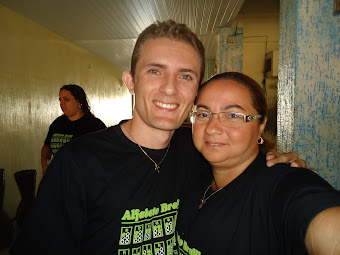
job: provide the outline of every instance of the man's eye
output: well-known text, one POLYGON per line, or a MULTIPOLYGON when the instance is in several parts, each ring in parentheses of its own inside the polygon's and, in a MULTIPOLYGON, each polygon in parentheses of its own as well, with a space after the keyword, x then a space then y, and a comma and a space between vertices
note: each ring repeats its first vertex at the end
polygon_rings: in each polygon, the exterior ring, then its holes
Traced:
POLYGON ((159 74, 159 71, 157 70, 150 70, 150 73, 155 74, 159 74))
POLYGON ((191 76, 187 75, 182 75, 182 78, 186 80, 191 80, 191 76))

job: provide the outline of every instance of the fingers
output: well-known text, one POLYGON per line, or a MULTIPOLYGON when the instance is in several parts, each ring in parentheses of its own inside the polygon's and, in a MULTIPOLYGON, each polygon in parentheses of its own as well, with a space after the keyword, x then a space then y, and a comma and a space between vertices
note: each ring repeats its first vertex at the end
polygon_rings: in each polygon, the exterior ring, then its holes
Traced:
POLYGON ((299 158, 291 162, 290 166, 293 167, 299 167, 306 168, 307 166, 307 164, 305 160, 301 159, 300 160, 299 158))
POLYGON ((297 152, 293 151, 291 152, 283 153, 278 157, 281 157, 281 163, 290 163, 299 159, 297 152))
MULTIPOLYGON (((290 163, 298 159, 298 155, 296 152, 280 153, 276 152, 278 151, 271 151, 267 153, 267 158, 266 156, 267 162, 267 166, 270 167, 276 164, 281 163, 290 163)), ((303 163, 301 162, 298 163, 298 166, 303 163)))
POLYGON ((270 167, 276 164, 281 163, 286 163, 290 164, 291 167, 296 167, 305 168, 317 173, 315 169, 311 167, 307 167, 307 163, 304 159, 300 159, 295 151, 290 152, 286 153, 280 153, 275 150, 271 150, 266 154, 266 158, 267 162, 266 163, 268 167, 270 167))
POLYGON ((269 151, 266 155, 266 159, 267 161, 275 158, 281 154, 277 152, 277 151, 273 149, 269 151))

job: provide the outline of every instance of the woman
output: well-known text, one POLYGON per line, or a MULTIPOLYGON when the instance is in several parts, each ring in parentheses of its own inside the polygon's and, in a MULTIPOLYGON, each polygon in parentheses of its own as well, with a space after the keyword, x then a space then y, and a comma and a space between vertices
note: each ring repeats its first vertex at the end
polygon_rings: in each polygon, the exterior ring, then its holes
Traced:
POLYGON ((292 168, 285 164, 278 164, 269 169, 266 165, 264 154, 268 148, 261 150, 267 143, 262 136, 267 120, 267 108, 265 96, 262 89, 254 80, 240 73, 223 73, 213 77, 202 86, 190 117, 193 123, 193 139, 195 146, 203 155, 211 165, 213 176, 212 180, 189 184, 190 190, 181 202, 181 213, 178 223, 178 241, 180 254, 307 254, 340 254, 340 192, 335 190, 325 181, 313 172, 306 169, 292 168))
POLYGON ((85 91, 78 85, 71 84, 69 85, 65 85, 60 88, 59 96, 60 106, 64 114, 60 116, 50 125, 48 133, 41 151, 41 157, 42 173, 45 174, 49 161, 54 154, 66 143, 75 138, 89 133, 101 130, 106 128, 105 124, 99 119, 93 116, 91 112, 87 97, 85 91))

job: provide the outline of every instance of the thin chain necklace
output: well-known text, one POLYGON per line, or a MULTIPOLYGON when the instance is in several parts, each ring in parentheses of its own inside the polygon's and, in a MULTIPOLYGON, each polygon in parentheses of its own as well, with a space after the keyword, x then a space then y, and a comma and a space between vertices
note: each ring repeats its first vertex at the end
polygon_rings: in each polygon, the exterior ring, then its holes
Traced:
POLYGON ((199 204, 198 209, 201 209, 208 199, 213 195, 222 189, 224 188, 222 187, 215 191, 206 198, 205 198, 207 191, 211 188, 213 184, 216 184, 215 179, 212 184, 208 186, 208 187, 204 193, 202 200, 201 198, 201 203, 199 204))
POLYGON ((165 154, 161 160, 158 164, 150 157, 144 149, 140 146, 132 135, 129 131, 125 125, 124 126, 126 130, 130 135, 134 141, 145 155, 153 162, 155 167, 155 171, 160 172, 159 170, 160 168, 160 164, 163 162, 167 155, 170 147, 170 141, 167 147, 166 153, 165 154))

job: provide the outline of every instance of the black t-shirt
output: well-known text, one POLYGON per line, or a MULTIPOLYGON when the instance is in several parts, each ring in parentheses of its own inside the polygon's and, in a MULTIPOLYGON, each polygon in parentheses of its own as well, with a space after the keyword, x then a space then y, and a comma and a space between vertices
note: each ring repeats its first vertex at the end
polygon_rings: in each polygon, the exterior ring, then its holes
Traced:
POLYGON ((71 140, 78 137, 83 135, 101 130, 106 128, 105 124, 99 119, 95 117, 91 114, 86 114, 79 119, 74 121, 69 120, 67 116, 63 115, 54 120, 52 124, 50 125, 48 133, 44 143, 50 148, 53 155, 65 144, 71 140))
MULTIPOLYGON (((190 128, 182 128, 176 131, 171 141, 168 153, 160 167, 160 173, 155 172, 154 163, 150 161, 137 145, 126 138, 119 125, 104 130, 81 137, 70 142, 61 148, 53 160, 40 184, 38 194, 34 205, 26 219, 21 233, 12 250, 12 254, 72 254, 174 254, 175 229, 181 195, 191 176, 195 175, 203 161, 201 157, 192 144, 190 128)), ((156 162, 160 161, 166 152, 166 148, 162 150, 146 150, 156 162)))
MULTIPOLYGON (((248 254, 274 255, 281 254, 306 254, 304 240, 307 228, 311 220, 320 212, 328 208, 340 205, 340 192, 334 189, 318 175, 307 169, 292 168, 285 164, 278 164, 268 169, 264 156, 259 155, 253 163, 239 176, 228 185, 211 196, 200 210, 198 207, 205 191, 210 183, 206 180, 199 185, 191 184, 191 189, 182 201, 177 227, 178 232, 179 254, 229 255, 248 254)), ((206 198, 213 192, 210 188, 206 194, 206 198)))

